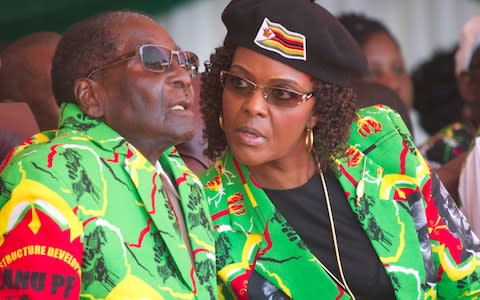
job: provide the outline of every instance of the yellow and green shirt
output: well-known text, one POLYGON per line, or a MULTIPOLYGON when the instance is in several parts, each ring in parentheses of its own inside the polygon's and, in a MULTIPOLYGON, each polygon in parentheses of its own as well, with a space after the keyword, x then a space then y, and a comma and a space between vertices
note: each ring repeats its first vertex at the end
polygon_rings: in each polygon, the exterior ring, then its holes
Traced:
MULTIPOLYGON (((429 166, 418 151, 400 116, 386 106, 379 105, 360 110, 352 127, 349 149, 343 158, 336 160, 337 178, 345 194, 349 206, 368 237, 392 284, 396 298, 404 300, 421 299, 478 299, 480 292, 480 241, 471 231, 468 223, 429 166), (365 183, 364 195, 357 195, 357 186, 361 180, 365 183)), ((226 154, 200 177, 205 187, 214 226, 217 258, 217 277, 221 299, 250 299, 252 286, 249 281, 258 282, 258 276, 262 276, 264 298, 255 297, 255 300, 270 299, 274 289, 280 291, 280 299, 351 299, 345 290, 330 277, 320 262, 305 245, 293 228, 285 229, 289 225, 262 188, 258 186, 246 166, 242 164, 227 150, 226 154)))
POLYGON ((12 151, 0 167, 0 299, 217 299, 215 280, 215 257, 212 227, 201 184, 196 176, 187 168, 174 148, 167 149, 158 160, 164 169, 169 174, 178 190, 179 200, 193 252, 192 260, 182 237, 169 200, 155 167, 138 151, 121 136, 103 122, 88 117, 74 104, 65 104, 62 109, 59 131, 40 132, 12 151))

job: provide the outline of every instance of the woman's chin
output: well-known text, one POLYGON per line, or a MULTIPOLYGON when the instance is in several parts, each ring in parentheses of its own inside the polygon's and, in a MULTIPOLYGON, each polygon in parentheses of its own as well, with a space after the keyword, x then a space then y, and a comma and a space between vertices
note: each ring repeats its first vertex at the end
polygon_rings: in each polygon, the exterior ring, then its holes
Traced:
POLYGON ((253 167, 267 162, 271 159, 267 157, 269 156, 264 156, 261 151, 260 151, 253 149, 246 149, 242 147, 241 148, 241 149, 231 147, 231 150, 236 160, 245 165, 249 167, 253 167))

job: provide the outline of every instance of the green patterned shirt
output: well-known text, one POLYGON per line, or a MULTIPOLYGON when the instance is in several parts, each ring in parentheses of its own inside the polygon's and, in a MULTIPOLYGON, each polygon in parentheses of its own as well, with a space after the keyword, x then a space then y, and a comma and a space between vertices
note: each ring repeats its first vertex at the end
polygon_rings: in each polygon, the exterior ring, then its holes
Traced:
POLYGON ((193 263, 183 239, 171 203, 154 166, 132 145, 104 123, 88 117, 74 104, 64 104, 62 111, 59 130, 39 133, 12 151, 2 165, 0 171, 0 299, 217 299, 215 283, 215 257, 212 227, 202 188, 198 178, 186 167, 174 147, 167 149, 158 160, 178 190, 179 200, 193 252, 193 263))
MULTIPOLYGON (((382 104, 359 110, 353 125, 349 142, 350 146, 344 157, 336 160, 337 178, 346 196, 348 204, 368 237, 393 286, 396 298, 404 300, 421 299, 478 299, 480 292, 480 241, 471 231, 468 223, 429 166, 420 154, 399 115, 382 104), (357 197, 357 186, 361 180, 365 183, 364 194, 357 197)), ((228 152, 201 176, 209 202, 215 233, 217 260, 217 276, 221 298, 266 300, 273 295, 286 299, 351 299, 345 290, 330 277, 320 262, 321 257, 315 257, 295 231, 276 208, 263 190, 256 183, 247 167, 234 158, 232 152, 228 152)))

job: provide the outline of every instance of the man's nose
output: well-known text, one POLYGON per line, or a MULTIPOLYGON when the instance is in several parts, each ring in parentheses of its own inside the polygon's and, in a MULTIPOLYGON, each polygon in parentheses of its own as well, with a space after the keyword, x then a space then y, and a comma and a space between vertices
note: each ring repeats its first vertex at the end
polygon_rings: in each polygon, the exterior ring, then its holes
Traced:
POLYGON ((173 72, 174 76, 171 81, 171 83, 180 88, 187 88, 192 86, 192 78, 190 74, 185 68, 185 66, 182 66, 179 62, 178 54, 174 53, 176 54, 172 54, 172 60, 170 67, 171 72, 173 72), (174 55, 176 58, 173 57, 174 55))

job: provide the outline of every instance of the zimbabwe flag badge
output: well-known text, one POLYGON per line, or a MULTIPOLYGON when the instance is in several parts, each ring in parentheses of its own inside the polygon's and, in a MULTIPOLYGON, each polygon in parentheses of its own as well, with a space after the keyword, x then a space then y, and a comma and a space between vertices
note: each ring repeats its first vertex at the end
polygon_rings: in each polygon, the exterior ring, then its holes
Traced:
POLYGON ((254 43, 264 49, 275 52, 287 58, 301 60, 306 60, 306 40, 304 35, 299 33, 293 32, 288 30, 280 24, 272 22, 266 17, 263 21, 255 38, 254 43))

